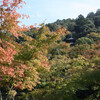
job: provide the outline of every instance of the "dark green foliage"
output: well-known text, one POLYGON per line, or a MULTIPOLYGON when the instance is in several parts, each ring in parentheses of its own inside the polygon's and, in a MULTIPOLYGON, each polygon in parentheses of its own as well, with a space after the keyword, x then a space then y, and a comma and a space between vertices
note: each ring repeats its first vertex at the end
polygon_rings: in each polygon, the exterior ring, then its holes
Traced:
POLYGON ((94 12, 90 12, 87 16, 87 18, 93 21, 94 17, 95 13, 94 15, 94 12))
POLYGON ((53 24, 48 24, 47 26, 49 27, 50 31, 56 31, 60 26, 55 23, 53 24))
POLYGON ((100 17, 100 9, 98 9, 95 14, 97 17, 99 15, 100 17))
POLYGON ((50 23, 46 25, 51 29, 49 30, 54 31, 60 27, 62 27, 62 26, 66 28, 70 31, 74 31, 75 24, 75 20, 73 19, 69 19, 71 18, 68 19, 64 20, 66 19, 61 20, 57 20, 55 23, 51 23, 50 25, 50 23))
POLYGON ((96 28, 95 30, 95 26, 94 23, 90 20, 85 18, 81 15, 76 19, 76 23, 75 32, 77 34, 76 38, 78 38, 86 36, 86 34, 88 34, 92 32, 95 32, 96 28))
POLYGON ((19 43, 25 42, 26 41, 23 37, 19 36, 17 39, 15 36, 15 41, 19 43))
POLYGON ((35 38, 38 31, 36 28, 32 28, 31 30, 30 28, 30 31, 25 32, 25 34, 32 37, 33 38, 35 38))
MULTIPOLYGON (((95 12, 97 13, 91 12, 89 13, 86 18, 82 15, 79 15, 78 18, 74 19, 69 19, 71 18, 61 20, 57 20, 56 22, 50 24, 50 23, 46 25, 50 28, 51 32, 53 30, 59 29, 58 28, 63 26, 64 27, 68 29, 73 35, 73 37, 76 41, 78 38, 84 37, 88 34, 90 34, 92 32, 96 32, 96 33, 100 32, 100 9, 99 9, 95 12), (51 27, 52 25, 52 29, 51 27)), ((66 38, 69 38, 69 35, 67 35, 66 38)))
POLYGON ((95 16, 94 21, 94 23, 96 27, 100 27, 100 14, 99 16, 95 16))

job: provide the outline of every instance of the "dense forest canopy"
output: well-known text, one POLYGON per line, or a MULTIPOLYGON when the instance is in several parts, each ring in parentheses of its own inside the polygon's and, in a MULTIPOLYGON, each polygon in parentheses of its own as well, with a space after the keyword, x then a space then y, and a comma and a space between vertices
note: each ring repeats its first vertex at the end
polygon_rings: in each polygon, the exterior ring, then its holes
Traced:
MULTIPOLYGON (((83 15, 79 15, 76 19, 67 18, 69 19, 57 20, 56 22, 47 24, 47 26, 51 29, 49 30, 54 31, 60 27, 62 27, 62 26, 69 30, 73 35, 73 37, 75 40, 81 37, 87 36, 86 35, 91 33, 92 32, 100 33, 100 9, 99 9, 95 12, 97 13, 91 12, 85 17, 83 15)), ((69 38, 69 35, 67 35, 66 38, 69 38)))
POLYGON ((84 15, 80 15, 75 19, 71 19, 57 20, 56 22, 46 25, 43 23, 38 27, 31 26, 27 27, 24 24, 22 28, 17 24, 19 23, 18 19, 20 18, 29 17, 26 15, 17 13, 17 8, 22 8, 23 3, 26 3, 21 0, 3 0, 0 6, 0 100, 99 100, 100 98, 100 10, 98 9, 96 13, 90 12, 85 19, 84 15), (72 47, 70 42, 65 41, 72 36, 74 40, 74 44, 72 47))

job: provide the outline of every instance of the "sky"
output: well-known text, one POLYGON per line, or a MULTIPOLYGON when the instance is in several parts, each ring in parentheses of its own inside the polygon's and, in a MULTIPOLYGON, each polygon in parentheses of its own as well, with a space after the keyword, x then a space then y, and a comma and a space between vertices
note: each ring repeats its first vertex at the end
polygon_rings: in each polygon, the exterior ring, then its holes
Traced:
POLYGON ((20 20, 23 22, 19 25, 23 24, 28 25, 26 26, 33 25, 36 23, 39 25, 40 24, 44 22, 46 23, 50 23, 54 22, 59 19, 61 20, 63 19, 72 18, 76 18, 81 14, 86 17, 86 15, 90 12, 96 12, 97 9, 100 9, 100 0, 24 0, 26 3, 26 5, 23 5, 23 9, 18 10, 18 12, 23 13, 30 16, 30 18, 28 19, 20 20))

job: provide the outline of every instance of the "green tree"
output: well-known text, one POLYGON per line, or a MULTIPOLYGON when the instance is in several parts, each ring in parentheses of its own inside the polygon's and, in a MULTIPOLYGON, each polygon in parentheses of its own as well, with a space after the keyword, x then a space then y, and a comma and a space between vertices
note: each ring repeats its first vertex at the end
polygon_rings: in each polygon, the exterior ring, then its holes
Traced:
POLYGON ((87 18, 93 21, 95 16, 95 13, 94 12, 90 12, 87 16, 86 18, 87 18))
POLYGON ((100 41, 100 33, 95 33, 93 32, 89 34, 88 33, 87 37, 94 40, 96 43, 99 39, 100 41))
POLYGON ((82 45, 83 44, 89 44, 90 45, 94 43, 93 39, 90 39, 86 37, 81 37, 83 38, 80 38, 76 40, 76 44, 82 45))
POLYGON ((90 49, 90 45, 88 44, 84 44, 80 45, 75 45, 75 47, 70 48, 69 52, 68 53, 70 58, 76 58, 80 55, 83 55, 85 51, 90 49))

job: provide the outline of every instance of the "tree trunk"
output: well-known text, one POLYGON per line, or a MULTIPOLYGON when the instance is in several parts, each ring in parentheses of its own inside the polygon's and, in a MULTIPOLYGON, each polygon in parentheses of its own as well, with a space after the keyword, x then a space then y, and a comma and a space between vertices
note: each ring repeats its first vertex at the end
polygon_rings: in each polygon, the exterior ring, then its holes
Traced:
POLYGON ((4 100, 2 98, 2 94, 0 89, 0 100, 4 100))

